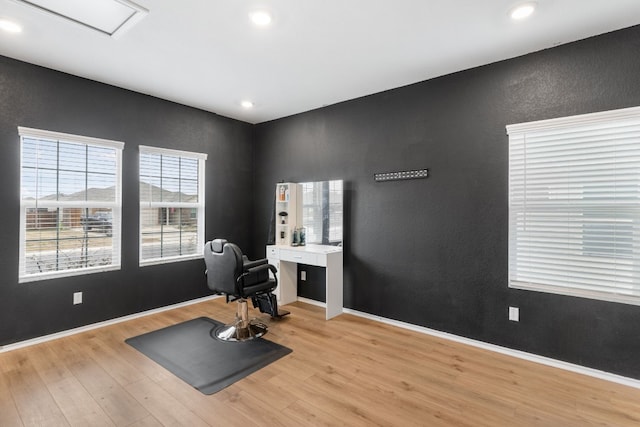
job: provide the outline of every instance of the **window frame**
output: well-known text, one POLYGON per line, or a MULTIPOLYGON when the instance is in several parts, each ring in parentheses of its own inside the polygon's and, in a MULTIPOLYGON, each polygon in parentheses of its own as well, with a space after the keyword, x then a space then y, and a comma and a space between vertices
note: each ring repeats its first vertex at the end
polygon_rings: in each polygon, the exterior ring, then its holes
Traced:
MULTIPOLYGON (((23 283, 111 271, 120 270, 121 266, 122 195, 122 152, 125 146, 125 142, 51 131, 18 126, 18 132, 20 139, 20 198, 19 261, 18 282, 23 283), (115 193, 113 202, 95 201, 44 201, 35 199, 31 201, 23 200, 23 161, 24 139, 36 139, 57 142, 80 144, 87 146, 114 149, 115 157, 115 193), (108 265, 59 270, 25 275, 26 263, 26 240, 27 210, 31 208, 63 209, 68 208, 112 208, 111 255, 112 263, 108 265)), ((61 169, 57 168, 56 173, 61 169)))
POLYGON ((205 224, 205 168, 208 155, 204 153, 190 152, 188 151, 141 145, 139 146, 138 179, 139 185, 142 184, 141 176, 140 161, 143 154, 177 157, 197 160, 198 164, 198 202, 165 202, 141 201, 142 194, 139 195, 139 267, 163 264, 204 258, 202 249, 192 254, 143 259, 143 209, 152 208, 179 208, 183 209, 188 208, 197 208, 196 218, 197 230, 196 247, 201 249, 204 248, 205 224))
MULTIPOLYGON (((527 191, 536 192, 528 186, 526 173, 523 186, 524 195, 520 204, 524 204, 524 208, 514 207, 514 163, 517 156, 513 153, 515 144, 527 145, 527 139, 541 135, 545 138, 564 136, 563 143, 569 139, 571 132, 591 132, 586 136, 593 138, 596 133, 606 131, 617 136, 630 132, 640 133, 640 106, 622 109, 510 125, 506 126, 509 142, 509 176, 508 203, 509 207, 508 260, 508 287, 512 288, 636 305, 640 305, 640 277, 634 277, 633 271, 638 269, 638 245, 633 244, 633 237, 640 236, 640 232, 630 235, 632 244, 630 251, 615 247, 614 255, 604 256, 603 253, 612 253, 609 246, 600 249, 599 258, 615 260, 615 264, 625 263, 631 277, 624 285, 618 283, 625 280, 624 271, 620 277, 616 287, 605 284, 592 285, 582 282, 574 286, 566 286, 517 280, 514 262, 517 239, 515 227, 515 220, 516 211, 531 215, 537 211, 527 207, 527 191)), ((569 211, 581 213, 584 220, 579 222, 570 222, 571 225, 579 224, 581 231, 581 257, 578 262, 592 261, 595 255, 590 252, 592 247, 591 234, 595 234, 603 230, 590 231, 593 223, 593 208, 587 203, 583 210, 569 211)), ((640 217, 640 198, 636 195, 631 198, 632 204, 620 206, 619 202, 606 204, 606 209, 602 210, 610 222, 612 216, 614 223, 621 223, 631 217, 640 217)), ((586 189, 595 182, 592 174, 586 180, 576 182, 570 180, 573 189, 578 183, 586 189)), ((610 240, 616 240, 621 233, 615 229, 603 235, 610 240)), ((632 138, 631 149, 640 151, 640 136, 632 138)), ((586 192, 579 192, 578 201, 588 200, 586 192)), ((606 154, 613 155, 619 148, 617 143, 606 154)), ((525 150, 521 168, 526 168, 527 154, 525 150)), ((607 271, 612 268, 605 266, 597 272, 607 271)), ((632 231, 634 227, 632 223, 626 227, 632 231)), ((617 187, 620 178, 616 178, 614 182, 617 187)), ((552 194, 551 185, 547 191, 552 194)), ((623 160, 626 156, 617 156, 623 160)), ((602 224, 609 225, 603 220, 602 224)), ((567 202, 567 206, 573 205, 567 202)))

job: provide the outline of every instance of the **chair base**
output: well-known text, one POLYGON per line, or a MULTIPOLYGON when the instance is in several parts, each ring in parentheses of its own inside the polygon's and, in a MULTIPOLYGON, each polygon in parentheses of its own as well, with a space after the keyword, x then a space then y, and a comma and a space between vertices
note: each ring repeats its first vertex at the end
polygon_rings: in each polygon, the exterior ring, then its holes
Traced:
POLYGON ((233 324, 225 325, 215 328, 211 332, 212 337, 222 341, 227 341, 234 342, 251 340, 263 336, 267 331, 267 326, 255 319, 249 320, 248 317, 248 308, 246 299, 241 298, 238 299, 236 319, 233 324))
POLYGON ((261 337, 267 332, 267 326, 257 321, 253 320, 243 325, 244 321, 240 320, 235 323, 228 325, 223 325, 213 329, 211 332, 212 337, 222 341, 237 342, 242 341, 246 341, 261 337))

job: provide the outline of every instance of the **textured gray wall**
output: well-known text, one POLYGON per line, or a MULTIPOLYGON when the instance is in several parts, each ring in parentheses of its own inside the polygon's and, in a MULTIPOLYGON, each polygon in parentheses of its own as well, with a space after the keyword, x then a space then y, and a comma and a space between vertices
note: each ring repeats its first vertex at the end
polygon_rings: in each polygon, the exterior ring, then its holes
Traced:
POLYGON ((0 56, 0 192, 2 208, 0 216, 0 345, 18 341, 203 296, 209 295, 204 276, 204 263, 201 259, 155 266, 138 267, 138 144, 207 153, 206 172, 206 238, 224 236, 246 247, 251 244, 252 126, 191 108, 9 59, 0 56), (123 204, 122 269, 118 271, 18 284, 20 146, 18 126, 124 141, 123 162, 123 204), (84 291, 84 304, 72 306, 72 294, 77 291, 84 291))
POLYGON ((281 180, 296 182, 344 178, 347 184, 347 229, 345 243, 345 307, 600 369, 640 378, 640 307, 510 289, 507 283, 508 223, 508 140, 504 125, 640 105, 640 26, 458 73, 256 126, 256 251, 261 250, 267 234, 274 184, 281 180), (423 168, 431 170, 429 179, 380 183, 373 182, 373 173, 423 168), (507 321, 508 305, 520 306, 520 323, 507 321))

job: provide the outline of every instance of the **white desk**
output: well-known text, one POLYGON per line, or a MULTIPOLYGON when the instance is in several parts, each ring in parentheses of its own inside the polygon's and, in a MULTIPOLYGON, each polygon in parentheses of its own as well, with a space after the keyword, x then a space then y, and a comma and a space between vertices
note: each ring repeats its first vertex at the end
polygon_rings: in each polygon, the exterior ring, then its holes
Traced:
POLYGON ((279 304, 286 304, 297 301, 297 264, 304 264, 325 267, 326 271, 326 320, 330 319, 342 313, 343 305, 343 257, 342 248, 328 245, 284 246, 270 245, 266 247, 266 252, 269 263, 274 265, 278 270, 278 286, 275 291, 279 304))

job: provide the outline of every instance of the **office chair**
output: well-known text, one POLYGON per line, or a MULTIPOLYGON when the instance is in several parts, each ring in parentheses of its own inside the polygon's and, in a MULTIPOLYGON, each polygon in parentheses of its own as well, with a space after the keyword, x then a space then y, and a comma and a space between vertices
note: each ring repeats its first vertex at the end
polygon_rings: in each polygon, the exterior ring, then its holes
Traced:
POLYGON ((242 252, 238 246, 223 239, 216 239, 205 244, 204 255, 208 288, 218 294, 225 294, 227 302, 238 301, 236 318, 234 323, 222 326, 212 331, 212 336, 224 341, 244 341, 260 337, 267 332, 267 326, 256 319, 248 320, 247 298, 251 298, 254 308, 258 307, 261 313, 269 313, 272 318, 279 318, 290 313, 288 311, 278 310, 276 297, 272 292, 277 286, 276 268, 265 259, 250 261, 242 252))

